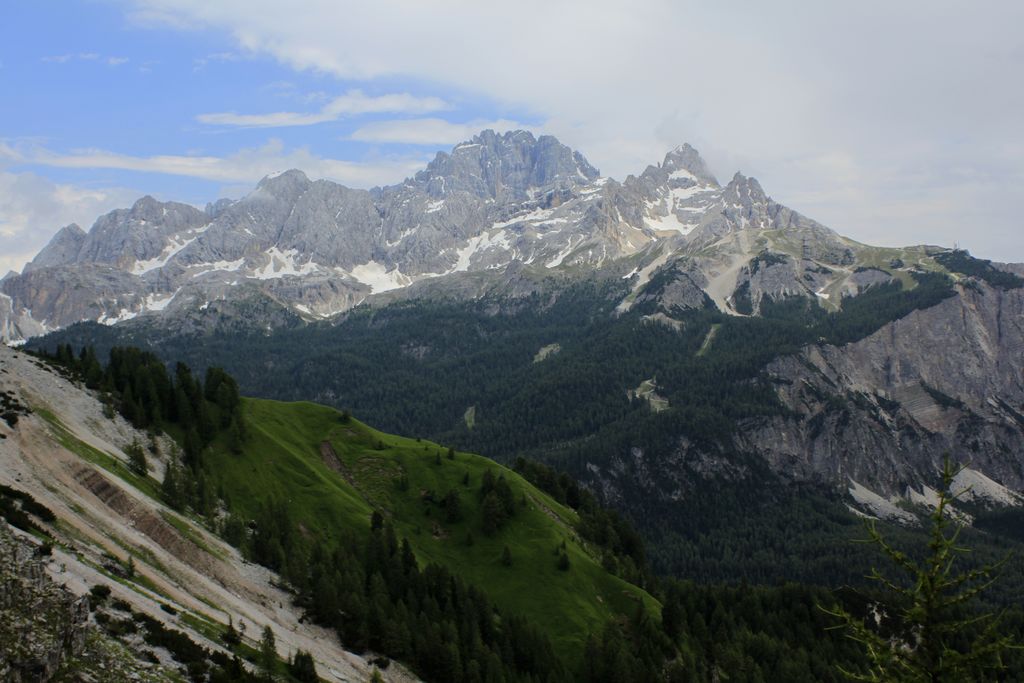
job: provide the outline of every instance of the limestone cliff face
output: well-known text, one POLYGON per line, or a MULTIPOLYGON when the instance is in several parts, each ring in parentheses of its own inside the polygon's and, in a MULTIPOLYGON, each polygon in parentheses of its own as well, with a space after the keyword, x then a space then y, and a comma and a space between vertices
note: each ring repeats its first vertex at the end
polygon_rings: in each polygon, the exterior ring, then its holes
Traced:
POLYGON ((767 368, 783 404, 800 417, 755 420, 744 425, 739 439, 744 449, 761 454, 779 471, 797 478, 820 479, 844 486, 850 478, 884 494, 905 494, 908 486, 932 485, 945 452, 1004 485, 1018 491, 1024 489, 1024 288, 1001 290, 971 278, 957 286, 957 296, 888 324, 864 340, 842 346, 823 345, 807 347, 797 355, 778 359, 767 368))

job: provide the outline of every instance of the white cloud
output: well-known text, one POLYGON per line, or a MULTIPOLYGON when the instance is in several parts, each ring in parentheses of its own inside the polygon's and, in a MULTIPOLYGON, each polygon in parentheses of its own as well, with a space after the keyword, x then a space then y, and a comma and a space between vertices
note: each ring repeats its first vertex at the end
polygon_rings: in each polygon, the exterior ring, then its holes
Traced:
POLYGON ((213 62, 237 62, 243 59, 242 55, 234 52, 227 51, 223 51, 209 54, 203 57, 194 60, 194 70, 199 71, 203 69, 209 64, 213 62))
POLYGON ((30 172, 18 173, 0 171, 0 277, 9 270, 20 270, 49 240, 58 228, 73 222, 88 230, 95 218, 117 207, 128 205, 141 194, 124 188, 89 188, 56 183, 30 172))
POLYGON ((419 145, 453 145, 466 140, 485 129, 500 131, 523 129, 533 130, 530 126, 526 126, 515 121, 503 119, 493 120, 475 120, 463 123, 454 123, 438 118, 375 121, 362 126, 353 132, 349 138, 357 141, 383 143, 399 143, 419 145))
POLYGON ((375 113, 392 113, 421 114, 445 110, 452 108, 443 100, 436 97, 418 97, 406 93, 369 96, 358 90, 351 90, 346 93, 327 102, 318 112, 310 113, 288 112, 276 112, 261 114, 240 114, 232 112, 210 113, 198 115, 197 120, 204 124, 249 127, 284 127, 313 125, 336 120, 344 117, 375 113))
POLYGON ((305 148, 287 149, 280 140, 271 140, 261 147, 243 149, 228 156, 178 155, 133 156, 99 149, 76 150, 70 153, 59 153, 38 145, 11 145, 0 141, 0 160, 7 159, 10 163, 77 169, 112 169, 183 176, 225 183, 252 183, 271 173, 296 167, 315 178, 326 178, 357 187, 365 187, 396 182, 422 168, 425 159, 405 157, 381 158, 358 162, 319 157, 305 148))
MULTIPOLYGON (((1020 122, 1024 117, 1024 89, 1014 86, 1024 69, 1024 3, 991 3, 982 12, 972 3, 913 0, 897 3, 868 0, 856 3, 758 2, 711 3, 677 0, 635 0, 629 3, 594 0, 523 0, 515 5, 459 0, 378 0, 372 3, 332 0, 307 0, 300 5, 272 0, 122 0, 153 23, 225 30, 240 50, 269 55, 292 67, 353 79, 401 78, 450 87, 546 122, 544 129, 587 154, 604 172, 619 177, 638 170, 684 139, 696 144, 722 176, 738 167, 760 179, 780 200, 811 187, 842 188, 844 180, 862 184, 820 205, 816 218, 857 236, 849 219, 863 199, 885 204, 917 201, 916 168, 927 167, 933 180, 949 160, 985 175, 998 195, 1020 197, 1020 186, 1010 184, 1024 166, 1020 122), (793 162, 818 156, 848 157, 868 173, 815 176, 832 170, 793 162), (877 183, 870 169, 889 168, 886 184, 877 183), (1010 176, 987 173, 1009 166, 1010 176), (1017 150, 1007 162, 1003 147, 1017 150)), ((986 225, 971 230, 1009 233, 1019 225, 1015 202, 1004 201, 1005 208, 986 225)), ((909 217, 881 215, 875 225, 896 236, 906 233, 909 217)), ((966 193, 949 200, 966 213, 973 198, 966 193)), ((1019 239, 1014 257, 1024 259, 1024 244, 1019 239)))
POLYGON ((102 62, 109 66, 119 66, 130 61, 129 58, 117 56, 104 56, 97 53, 89 52, 82 53, 45 56, 40 59, 44 62, 61 64, 73 61, 81 61, 102 62))

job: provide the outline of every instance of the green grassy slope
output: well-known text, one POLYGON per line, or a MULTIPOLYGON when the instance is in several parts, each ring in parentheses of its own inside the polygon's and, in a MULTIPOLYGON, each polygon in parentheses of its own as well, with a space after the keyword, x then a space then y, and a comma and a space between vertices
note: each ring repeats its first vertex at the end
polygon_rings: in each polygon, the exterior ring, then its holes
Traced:
POLYGON ((448 460, 447 450, 433 443, 383 434, 352 419, 344 421, 337 410, 316 404, 245 399, 243 405, 249 433, 242 454, 234 454, 216 443, 206 458, 235 508, 254 514, 258 503, 273 498, 287 502, 293 519, 315 536, 330 537, 340 530, 367 530, 370 515, 375 508, 391 520, 399 537, 407 537, 421 563, 437 562, 486 592, 502 610, 527 617, 534 625, 547 633, 553 644, 573 665, 579 661, 588 633, 598 632, 609 619, 634 612, 641 601, 652 615, 661 608, 649 594, 603 570, 594 548, 587 547, 573 530, 576 512, 558 503, 513 472, 485 458, 463 452, 448 460), (481 531, 479 488, 486 470, 505 477, 517 500, 516 513, 492 538, 481 531), (425 500, 430 491, 438 501, 452 489, 459 493, 463 520, 447 524, 442 508, 425 500), (557 569, 557 548, 565 541, 571 567, 567 572, 557 569), (338 460, 329 465, 322 453, 322 443, 329 442, 338 460), (513 566, 504 566, 500 560, 505 545, 511 550, 513 566), (408 478, 408 486, 398 485, 403 475, 408 478))

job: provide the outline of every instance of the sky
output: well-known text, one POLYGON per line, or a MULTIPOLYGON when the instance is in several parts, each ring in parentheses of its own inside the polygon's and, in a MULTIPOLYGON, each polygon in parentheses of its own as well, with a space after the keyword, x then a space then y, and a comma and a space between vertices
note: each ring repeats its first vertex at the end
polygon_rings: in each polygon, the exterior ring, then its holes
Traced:
POLYGON ((892 246, 927 243, 966 248, 979 257, 1024 263, 1024 31, 1024 3, 985 1, 690 2, 685 0, 520 0, 516 2, 449 0, 291 0, 7 0, 0 12, 0 273, 20 269, 62 226, 75 221, 87 230, 98 216, 146 194, 202 206, 221 197, 241 197, 268 173, 292 167, 357 188, 396 183, 423 167, 434 155, 486 128, 551 134, 585 155, 604 174, 621 180, 661 160, 668 149, 687 141, 697 147, 722 182, 738 171, 758 179, 772 198, 862 242, 892 246))

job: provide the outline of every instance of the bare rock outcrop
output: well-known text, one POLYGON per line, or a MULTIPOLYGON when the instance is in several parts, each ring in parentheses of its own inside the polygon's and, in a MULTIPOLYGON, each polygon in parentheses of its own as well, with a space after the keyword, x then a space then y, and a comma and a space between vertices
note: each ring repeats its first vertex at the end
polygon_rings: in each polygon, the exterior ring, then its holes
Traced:
POLYGON ((907 487, 933 483, 945 452, 1011 489, 1024 490, 1024 357, 1024 288, 1002 290, 973 279, 957 286, 957 296, 893 322, 862 340, 842 346, 812 345, 796 355, 778 359, 767 368, 783 404, 800 416, 754 419, 744 425, 740 436, 744 449, 762 454, 776 469, 800 478, 817 478, 844 486, 850 478, 887 494, 903 494, 907 487))
POLYGON ((0 518, 0 645, 0 680, 16 683, 49 681, 58 671, 66 660, 81 653, 85 645, 88 630, 89 606, 87 597, 79 597, 54 582, 47 573, 36 544, 13 534, 4 521, 0 518))

